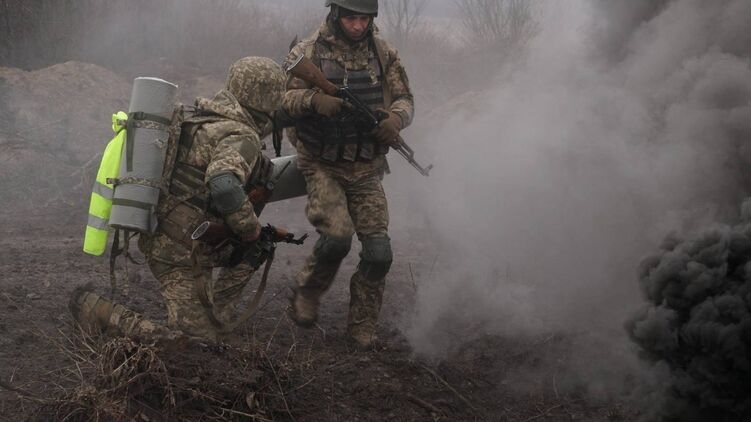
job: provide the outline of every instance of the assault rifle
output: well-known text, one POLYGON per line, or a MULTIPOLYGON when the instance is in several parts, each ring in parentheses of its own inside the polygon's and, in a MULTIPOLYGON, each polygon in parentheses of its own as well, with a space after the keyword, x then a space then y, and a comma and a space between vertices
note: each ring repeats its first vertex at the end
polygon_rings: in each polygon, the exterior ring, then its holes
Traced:
MULTIPOLYGON (((337 97, 344 100, 367 126, 371 130, 377 128, 382 120, 388 116, 382 112, 372 112, 368 106, 350 90, 348 86, 339 87, 329 81, 316 65, 309 59, 303 55, 300 56, 285 66, 285 70, 292 75, 305 81, 321 89, 325 94, 337 97)), ((427 177, 433 166, 432 164, 425 167, 421 166, 414 158, 414 151, 408 146, 400 135, 397 135, 396 142, 393 148, 401 155, 415 168, 423 175, 427 177)))
MULTIPOLYGON (((191 240, 198 240, 210 246, 216 247, 231 242, 239 242, 231 230, 226 225, 209 221, 205 221, 195 229, 191 236, 191 240)), ((287 243, 291 244, 302 245, 309 235, 305 234, 299 238, 295 238, 295 235, 284 229, 273 226, 269 224, 261 228, 261 232, 259 240, 272 243, 287 243)))
POLYGON ((234 247, 233 252, 228 265, 233 266, 242 261, 246 261, 256 268, 260 267, 269 257, 273 257, 277 243, 285 243, 302 245, 308 237, 307 233, 298 238, 287 230, 275 227, 269 224, 262 228, 258 239, 251 243, 246 243, 237 238, 233 232, 224 224, 207 221, 197 227, 192 234, 190 239, 199 241, 215 249, 230 244, 234 247))

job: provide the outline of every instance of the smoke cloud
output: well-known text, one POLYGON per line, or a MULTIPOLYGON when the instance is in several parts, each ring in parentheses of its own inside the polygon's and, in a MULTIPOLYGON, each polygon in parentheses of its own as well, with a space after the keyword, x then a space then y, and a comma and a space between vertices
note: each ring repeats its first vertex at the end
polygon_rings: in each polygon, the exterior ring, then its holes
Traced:
POLYGON ((664 402, 657 415, 662 419, 686 421, 720 420, 744 420, 751 415, 751 399, 746 391, 751 379, 751 312, 751 285, 749 281, 751 265, 751 201, 744 204, 744 221, 736 226, 719 226, 687 241, 670 238, 664 243, 662 254, 645 259, 641 264, 640 285, 650 304, 627 325, 628 331, 634 341, 640 345, 645 359, 669 367, 670 375, 664 402))
MULTIPOLYGON (((422 119, 409 134, 418 150, 437 164, 432 178, 390 188, 408 200, 407 216, 395 223, 423 225, 435 233, 436 264, 420 273, 415 314, 404 325, 417 352, 440 357, 462 341, 487 333, 514 336, 533 336, 551 332, 570 333, 575 340, 569 376, 606 394, 622 392, 625 377, 642 373, 622 326, 641 301, 636 278, 637 262, 671 230, 690 231, 709 222, 733 218, 738 201, 749 194, 747 163, 751 153, 744 142, 751 138, 751 28, 751 4, 747 1, 706 2, 697 0, 645 1, 627 2, 541 2, 540 12, 541 32, 530 42, 522 58, 500 70, 483 91, 459 97, 422 119)), ((416 178, 404 167, 391 160, 398 179, 416 178)))

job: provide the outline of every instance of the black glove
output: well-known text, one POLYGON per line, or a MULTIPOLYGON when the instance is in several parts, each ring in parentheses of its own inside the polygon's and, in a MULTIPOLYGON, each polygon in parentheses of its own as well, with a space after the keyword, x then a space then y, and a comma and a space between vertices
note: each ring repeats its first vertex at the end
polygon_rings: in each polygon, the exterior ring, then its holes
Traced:
MULTIPOLYGON (((242 262, 247 262, 254 268, 260 267, 265 261, 268 255, 264 252, 269 246, 264 244, 264 236, 260 225, 257 225, 254 231, 234 234, 236 240, 232 242, 232 252, 229 261, 226 266, 230 268, 240 264, 242 262)), ((271 247, 275 246, 271 243, 271 247)))
POLYGON ((258 240, 246 246, 245 254, 243 260, 256 269, 262 266, 271 255, 276 247, 273 242, 262 237, 258 240))

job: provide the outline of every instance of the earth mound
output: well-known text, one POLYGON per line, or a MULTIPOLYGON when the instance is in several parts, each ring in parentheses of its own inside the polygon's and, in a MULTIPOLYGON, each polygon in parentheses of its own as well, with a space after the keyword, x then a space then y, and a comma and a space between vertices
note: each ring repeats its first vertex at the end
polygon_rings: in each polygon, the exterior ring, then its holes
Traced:
POLYGON ((126 108, 131 84, 111 71, 93 64, 70 61, 39 70, 31 71, 0 67, 0 190, 10 199, 6 204, 6 211, 38 211, 46 205, 60 203, 68 205, 83 202, 90 187, 98 156, 111 135, 111 113, 126 108))

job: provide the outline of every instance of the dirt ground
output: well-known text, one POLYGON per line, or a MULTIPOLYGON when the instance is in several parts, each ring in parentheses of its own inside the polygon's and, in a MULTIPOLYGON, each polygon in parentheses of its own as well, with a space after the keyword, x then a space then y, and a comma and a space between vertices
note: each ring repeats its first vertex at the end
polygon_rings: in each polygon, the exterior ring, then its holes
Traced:
MULTIPOLYGON (((443 358, 430 360, 415 354, 402 330, 412 313, 419 284, 428 283, 436 254, 431 248, 428 229, 392 230, 396 258, 387 282, 378 346, 368 351, 357 351, 346 341, 345 330, 348 301, 348 278, 355 268, 359 246, 354 247, 323 304, 318 327, 310 330, 299 329, 286 317, 289 289, 295 272, 312 247, 316 237, 303 215, 304 199, 268 205, 261 219, 300 234, 306 231, 314 237, 303 246, 280 245, 260 312, 249 322, 237 330, 228 347, 218 348, 192 345, 160 350, 161 359, 151 347, 140 351, 174 370, 161 373, 168 390, 184 377, 189 395, 173 405, 178 408, 212 400, 194 381, 224 396, 221 406, 209 403, 206 411, 176 418, 160 411, 159 403, 128 410, 131 420, 271 420, 314 421, 386 420, 405 421, 464 420, 521 421, 633 421, 637 415, 633 403, 601 400, 588 395, 586 388, 562 388, 561 369, 571 353, 570 338, 553 332, 534 338, 510 338, 482 333, 478 327, 448 327, 453 336, 452 347, 443 358), (230 405, 229 413, 213 412, 230 405)), ((73 288, 91 282, 101 294, 109 295, 108 259, 86 256, 81 250, 88 192, 97 156, 109 134, 107 124, 111 112, 124 106, 131 74, 125 78, 92 65, 70 62, 35 73, 3 68, 0 77, 0 106, 15 112, 0 116, 0 192, 4 203, 0 215, 0 420, 62 420, 79 410, 78 420, 113 420, 105 414, 85 413, 96 406, 89 400, 93 395, 115 401, 130 397, 103 385, 111 381, 108 367, 99 360, 112 347, 80 340, 69 316, 68 301, 73 288), (65 124, 66 104, 88 117, 65 124), (50 410, 65 400, 80 407, 59 414, 50 410), (71 161, 60 163, 60 153, 71 161), (38 126, 49 119, 54 125, 38 126)), ((121 288, 115 300, 161 323, 166 315, 153 278, 145 267, 129 264, 127 289, 121 288)), ((220 78, 197 76, 184 84, 205 95, 221 83, 220 78)), ((398 211, 394 216, 394 227, 412 227, 398 211)))
MULTIPOLYGON (((456 420, 537 421, 602 421, 633 420, 637 413, 626 403, 602 402, 580 393, 559 393, 554 369, 539 371, 541 363, 566 359, 567 338, 555 335, 525 340, 492 336, 475 336, 468 343, 457 337, 455 349, 444 359, 430 362, 414 355, 399 327, 411 310, 415 292, 414 275, 425 269, 418 266, 429 253, 429 246, 415 241, 416 236, 395 236, 394 244, 398 257, 388 280, 379 345, 371 351, 355 351, 344 336, 348 298, 347 276, 355 269, 356 249, 347 259, 340 276, 322 306, 319 326, 311 330, 297 329, 286 316, 288 289, 295 270, 314 242, 299 247, 280 245, 269 287, 259 315, 237 331, 231 347, 254 349, 264 360, 262 367, 248 368, 231 367, 232 361, 219 356, 211 370, 242 377, 257 378, 259 370, 269 372, 275 392, 265 396, 265 418, 276 420, 321 421, 377 420, 413 421, 456 420), (514 385, 510 374, 525 369, 538 374, 535 382, 522 388, 514 385)), ((89 257, 81 252, 82 225, 77 210, 59 210, 7 220, 0 247, 0 380, 37 399, 23 398, 21 393, 0 389, 0 419, 11 421, 50 418, 40 413, 40 399, 59 397, 79 386, 70 384, 71 361, 69 339, 76 337, 66 305, 73 287, 91 281, 101 294, 109 291, 107 259, 89 257)), ((117 297, 121 302, 162 322, 165 314, 152 278, 145 267, 129 264, 129 295, 117 297)), ((292 230, 309 231, 301 212, 284 212, 285 206, 275 205, 266 209, 267 219, 280 225, 282 215, 292 230)), ((302 210, 302 202, 289 202, 289 209, 302 210)), ((241 420, 252 418, 235 414, 226 417, 241 420)), ((197 351, 181 350, 187 357, 197 351)))

